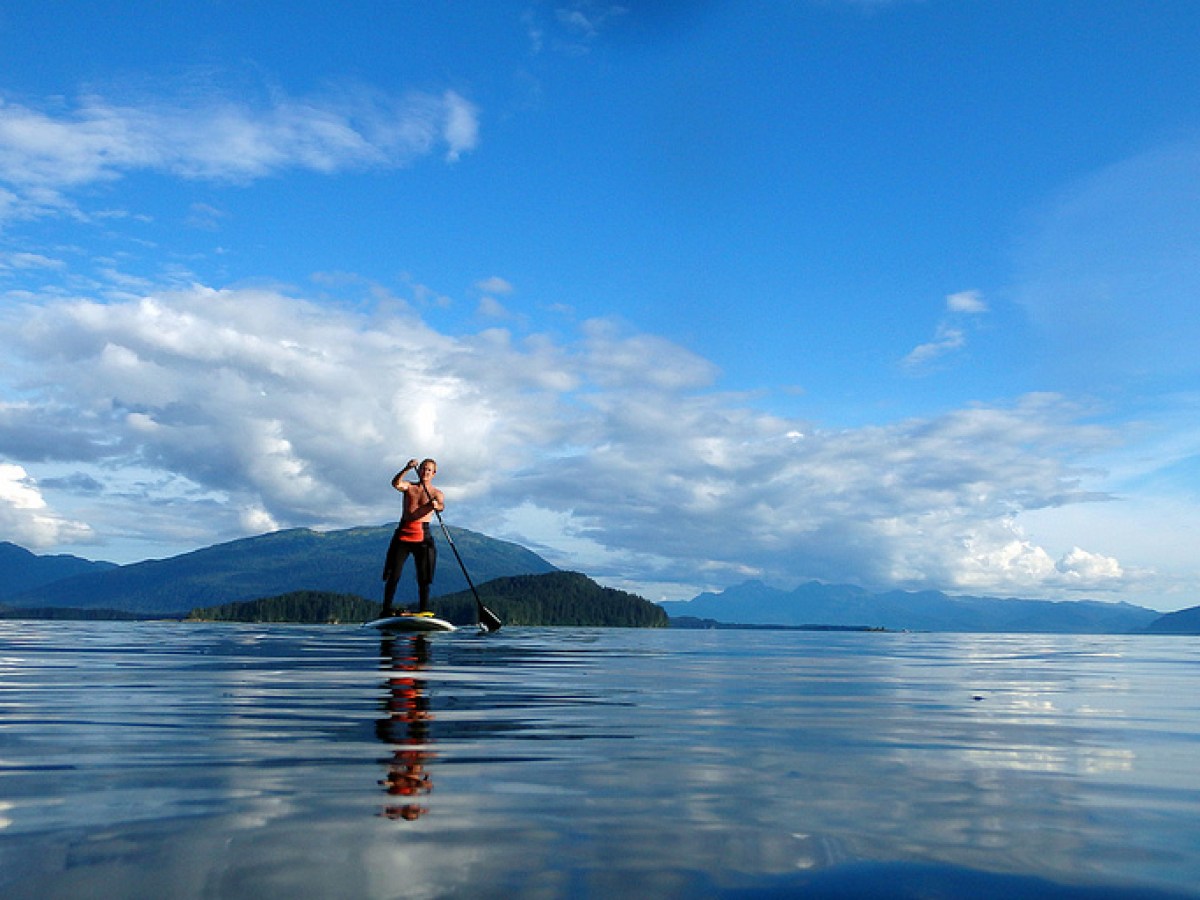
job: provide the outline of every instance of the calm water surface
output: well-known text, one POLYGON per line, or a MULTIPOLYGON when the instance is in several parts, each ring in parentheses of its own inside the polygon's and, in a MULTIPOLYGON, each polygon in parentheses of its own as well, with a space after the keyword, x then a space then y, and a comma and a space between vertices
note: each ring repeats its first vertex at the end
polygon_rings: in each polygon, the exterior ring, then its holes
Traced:
POLYGON ((866 897, 1195 897, 1200 877, 1200 638, 537 629, 385 640, 360 628, 0 621, 0 897, 866 897))

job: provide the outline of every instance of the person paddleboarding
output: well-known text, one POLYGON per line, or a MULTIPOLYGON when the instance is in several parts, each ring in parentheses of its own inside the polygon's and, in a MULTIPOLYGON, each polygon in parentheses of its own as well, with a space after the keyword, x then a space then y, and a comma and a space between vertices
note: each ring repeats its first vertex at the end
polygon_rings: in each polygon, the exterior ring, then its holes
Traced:
POLYGON ((433 516, 445 508, 443 492, 431 483, 437 471, 437 463, 429 457, 418 464, 413 458, 392 479, 391 486, 403 495, 403 513, 389 545, 382 575, 385 586, 382 619, 394 615, 393 602, 403 567, 409 556, 413 557, 419 594, 419 612, 429 613, 429 595, 436 568, 437 552, 430 526, 433 516), (418 481, 412 482, 403 478, 410 470, 416 473, 418 481))

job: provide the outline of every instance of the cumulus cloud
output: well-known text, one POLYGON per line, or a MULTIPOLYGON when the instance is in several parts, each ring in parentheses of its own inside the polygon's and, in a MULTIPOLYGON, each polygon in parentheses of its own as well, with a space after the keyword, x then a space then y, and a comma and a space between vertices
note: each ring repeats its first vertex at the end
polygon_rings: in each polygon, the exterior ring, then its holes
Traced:
POLYGON ((1087 551, 1078 547, 1074 547, 1056 563, 1055 569, 1065 578, 1071 581, 1077 581, 1089 585, 1104 581, 1121 579, 1124 573, 1120 563, 1113 557, 1087 551))
POLYGON ((1061 454, 1065 445, 1081 453, 1103 445, 1111 436, 1077 421, 1080 413, 1058 397, 1029 397, 1009 408, 979 407, 884 427, 831 431, 757 415, 714 396, 605 398, 603 435, 622 434, 621 445, 551 461, 521 479, 521 487, 589 525, 583 532, 604 547, 631 554, 660 553, 674 578, 685 577, 680 567, 690 565, 727 579, 751 573, 785 583, 804 576, 882 586, 977 588, 1020 592, 1072 586, 1100 589, 1119 584, 1119 574, 1095 571, 1072 581, 1060 578, 1048 553, 1022 539, 1013 521, 1020 510, 1102 500, 1082 485, 1083 476, 1061 454), (638 485, 614 503, 611 485, 638 485))
MULTIPOLYGON (((1004 407, 981 405, 883 426, 837 429, 756 411, 745 399, 714 391, 718 372, 710 362, 669 341, 602 320, 588 321, 567 341, 495 328, 453 337, 426 327, 411 311, 323 306, 273 290, 216 290, 198 287, 118 302, 49 300, 6 315, 6 354, 19 361, 20 376, 7 389, 22 398, 0 409, 0 452, 15 460, 55 462, 105 484, 110 508, 122 505, 125 528, 181 535, 211 529, 196 545, 279 526, 372 524, 395 516, 386 481, 410 455, 439 457, 457 523, 546 547, 555 562, 588 570, 611 583, 674 585, 677 595, 754 576, 785 583, 810 578, 888 586, 956 588, 1034 593, 1116 587, 1129 575, 1115 559, 1081 548, 1051 552, 1020 533, 1020 513, 1108 499, 1090 488, 1083 461, 1113 444, 1114 434, 1087 421, 1087 412, 1054 395, 1031 395, 1004 407)), ((103 510, 92 524, 107 532, 103 510)))
POLYGON ((87 524, 67 519, 50 509, 36 483, 21 465, 0 462, 0 533, 6 539, 33 549, 52 547, 64 543, 87 543, 93 539, 92 531, 87 524))
POLYGON ((441 149, 450 162, 477 146, 479 109, 456 92, 392 94, 351 88, 333 97, 290 98, 279 94, 258 105, 222 97, 125 105, 99 96, 85 96, 72 108, 40 109, 0 100, 0 186, 7 189, 0 205, 10 216, 39 214, 65 206, 65 193, 82 185, 119 178, 124 173, 145 169, 191 179, 246 181, 270 176, 288 169, 307 169, 325 173, 353 169, 397 167, 441 149))

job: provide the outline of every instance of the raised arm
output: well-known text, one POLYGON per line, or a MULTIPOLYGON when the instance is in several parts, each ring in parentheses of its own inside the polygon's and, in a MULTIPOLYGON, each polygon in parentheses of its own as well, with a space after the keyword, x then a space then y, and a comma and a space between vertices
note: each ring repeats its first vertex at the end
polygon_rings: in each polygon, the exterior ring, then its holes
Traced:
POLYGON ((436 471, 436 466, 431 459, 419 464, 413 459, 392 478, 392 487, 405 495, 406 518, 410 520, 427 520, 433 513, 442 511, 445 507, 444 495, 440 489, 433 488, 429 483, 436 471), (405 474, 411 470, 416 470, 418 481, 412 482, 404 479, 405 474))
POLYGON ((392 487, 402 493, 406 493, 412 484, 403 480, 403 476, 408 472, 417 468, 418 464, 416 459, 410 459, 403 469, 396 473, 391 482, 392 487))

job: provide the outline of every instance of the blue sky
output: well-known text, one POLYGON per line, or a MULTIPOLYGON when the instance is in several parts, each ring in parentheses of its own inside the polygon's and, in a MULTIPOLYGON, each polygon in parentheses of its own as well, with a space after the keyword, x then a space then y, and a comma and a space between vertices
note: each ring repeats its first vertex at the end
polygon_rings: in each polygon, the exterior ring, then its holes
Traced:
POLYGON ((132 562, 280 527, 379 524, 397 515, 389 477, 409 456, 437 456, 451 523, 522 542, 556 563, 656 599, 681 599, 756 577, 784 588, 812 579, 968 593, 1124 600, 1169 610, 1200 603, 1197 288, 1200 284, 1200 6, 1190 2, 952 2, 937 0, 563 3, 152 3, 4 4, 0 33, 0 537, 36 550, 132 562))

